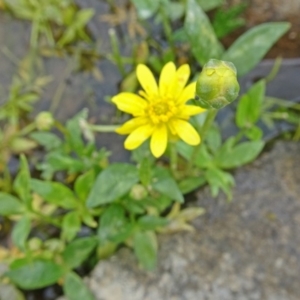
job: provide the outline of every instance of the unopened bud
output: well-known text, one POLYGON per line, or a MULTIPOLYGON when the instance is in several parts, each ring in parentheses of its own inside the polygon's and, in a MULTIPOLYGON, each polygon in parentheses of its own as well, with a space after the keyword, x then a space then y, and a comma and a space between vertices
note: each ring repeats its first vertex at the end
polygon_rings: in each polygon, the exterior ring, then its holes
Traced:
POLYGON ((139 184, 136 184, 131 188, 130 195, 134 200, 141 200, 147 196, 147 191, 145 187, 143 185, 139 184))
POLYGON ((200 106, 207 109, 219 109, 234 101, 237 97, 240 89, 239 84, 237 80, 237 74, 235 66, 230 62, 211 59, 208 63, 204 65, 203 69, 198 78, 196 88, 196 96, 200 106))
POLYGON ((49 112, 41 112, 36 116, 35 121, 37 129, 43 131, 47 131, 51 129, 53 127, 54 123, 54 119, 51 113, 49 112))

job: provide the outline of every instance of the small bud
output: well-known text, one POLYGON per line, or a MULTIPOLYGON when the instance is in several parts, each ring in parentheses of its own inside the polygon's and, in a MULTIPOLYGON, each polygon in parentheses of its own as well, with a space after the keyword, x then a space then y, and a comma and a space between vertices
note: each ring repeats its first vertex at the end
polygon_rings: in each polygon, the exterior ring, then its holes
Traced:
POLYGON ((147 192, 146 188, 142 185, 140 184, 136 184, 131 188, 130 195, 134 200, 141 200, 146 197, 148 193, 147 192))
POLYGON ((204 65, 203 69, 198 78, 196 88, 196 96, 200 106, 207 109, 219 109, 234 101, 237 97, 240 89, 239 84, 237 80, 237 74, 235 66, 230 62, 211 59, 208 63, 204 65))
POLYGON ((28 242, 28 248, 32 251, 36 251, 41 249, 42 245, 42 240, 38 238, 34 237, 35 238, 31 238, 28 242))
POLYGON ((51 113, 49 112, 41 112, 36 116, 35 121, 35 123, 38 130, 43 131, 47 131, 51 129, 54 124, 54 119, 51 113))

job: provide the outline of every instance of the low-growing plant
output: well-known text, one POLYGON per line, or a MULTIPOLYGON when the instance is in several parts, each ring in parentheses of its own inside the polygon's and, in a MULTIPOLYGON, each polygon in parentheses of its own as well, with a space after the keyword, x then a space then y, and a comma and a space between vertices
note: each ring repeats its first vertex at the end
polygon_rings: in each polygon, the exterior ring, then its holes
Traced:
MULTIPOLYGON (((0 260, 8 267, 0 276, 0 285, 10 283, 25 290, 38 289, 57 283, 63 286, 64 292, 70 300, 95 299, 78 274, 81 267, 87 264, 91 267, 98 261, 111 255, 120 247, 127 246, 133 250, 140 265, 147 270, 153 270, 157 264, 158 234, 194 229, 190 221, 206 212, 202 207, 192 207, 184 205, 185 195, 207 184, 215 197, 222 190, 231 201, 234 182, 232 170, 252 161, 260 154, 265 144, 261 122, 270 126, 278 117, 298 126, 293 138, 300 138, 299 105, 265 96, 267 79, 258 80, 239 100, 232 121, 235 125, 235 133, 225 138, 222 126, 216 119, 218 111, 235 100, 239 93, 238 76, 244 75, 256 65, 274 43, 290 26, 286 23, 266 23, 248 30, 226 51, 218 39, 243 23, 235 18, 243 7, 222 11, 220 0, 211 1, 189 0, 185 2, 133 0, 141 25, 155 15, 155 22, 162 24, 167 46, 163 47, 152 38, 150 29, 147 36, 133 49, 132 57, 123 57, 116 31, 111 28, 112 53, 105 56, 117 64, 123 77, 119 93, 108 101, 116 107, 123 124, 102 125, 89 123, 88 111, 84 109, 64 123, 59 122, 50 112, 40 112, 33 121, 21 122, 23 113, 31 111, 33 102, 38 99, 41 88, 48 81, 44 78, 30 88, 18 79, 13 83, 8 101, 0 108, 0 121, 6 126, 0 132, 0 170, 2 174, 0 184, 0 215, 12 225, 8 247, 0 247, 0 260), (126 162, 109 162, 110 151, 96 146, 97 135, 104 132, 127 135, 123 147, 131 152, 131 160, 126 162), (19 155, 19 170, 11 175, 7 166, 11 156, 19 155), (218 8, 213 25, 204 10, 218 8), (184 22, 178 30, 172 30, 176 22, 184 22), (184 53, 181 60, 178 48, 184 53), (225 28, 219 25, 227 22, 225 28)), ((58 1, 4 0, 6 6, 14 15, 32 22, 31 46, 38 47, 38 36, 45 35, 50 44, 62 48, 78 39, 87 39, 85 26, 93 14, 91 10, 81 10, 70 0, 58 1)), ((143 25, 149 29, 149 22, 143 25)))

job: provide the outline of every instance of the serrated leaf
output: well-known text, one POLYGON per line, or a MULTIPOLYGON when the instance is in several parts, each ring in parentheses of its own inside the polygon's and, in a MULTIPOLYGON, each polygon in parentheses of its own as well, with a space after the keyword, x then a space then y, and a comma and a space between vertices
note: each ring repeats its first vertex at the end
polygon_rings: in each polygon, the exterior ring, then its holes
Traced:
POLYGON ((87 202, 87 207, 91 208, 101 204, 104 204, 112 202, 118 199, 128 193, 133 185, 139 181, 139 176, 138 171, 136 167, 132 165, 123 163, 117 163, 111 165, 99 174, 93 187, 88 197, 87 202))
POLYGON ((215 34, 212 26, 207 16, 200 7, 195 0, 188 0, 187 5, 187 10, 184 24, 184 28, 189 40, 191 45, 192 51, 199 64, 204 65, 209 59, 213 58, 218 59, 222 56, 223 52, 223 47, 217 38, 215 34))
POLYGON ((271 23, 266 23, 256 26, 249 30, 237 39, 223 55, 221 59, 232 62, 235 66, 237 70, 238 76, 243 76, 256 66, 259 61, 263 58, 268 51, 281 36, 289 30, 290 24, 286 22, 269 22, 271 23))

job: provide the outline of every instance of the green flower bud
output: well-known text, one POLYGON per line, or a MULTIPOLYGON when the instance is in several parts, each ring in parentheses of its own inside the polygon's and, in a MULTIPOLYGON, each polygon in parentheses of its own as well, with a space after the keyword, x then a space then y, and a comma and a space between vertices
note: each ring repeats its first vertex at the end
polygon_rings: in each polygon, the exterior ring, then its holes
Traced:
POLYGON ((46 112, 41 112, 36 116, 35 121, 36 126, 38 130, 44 131, 48 131, 49 130, 53 127, 54 123, 54 119, 51 113, 44 111, 46 112))
POLYGON ((230 62, 211 59, 208 63, 204 65, 203 69, 198 78, 196 88, 196 98, 199 102, 200 106, 207 109, 219 109, 234 101, 237 97, 240 89, 239 84, 237 80, 237 74, 235 66, 230 62))
POLYGON ((146 197, 148 193, 147 192, 146 188, 143 185, 139 184, 135 184, 131 189, 130 194, 131 198, 135 200, 141 200, 146 197))

